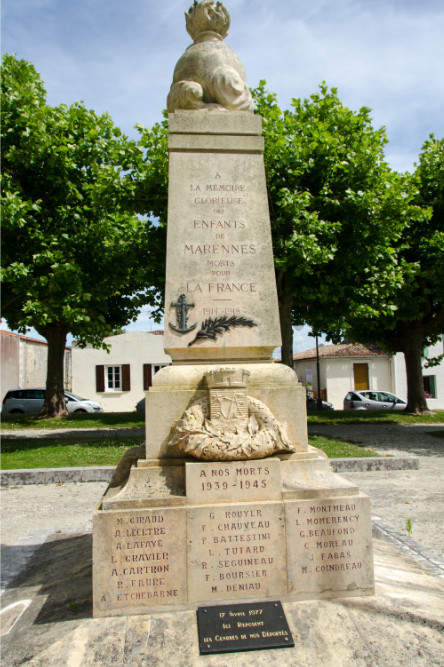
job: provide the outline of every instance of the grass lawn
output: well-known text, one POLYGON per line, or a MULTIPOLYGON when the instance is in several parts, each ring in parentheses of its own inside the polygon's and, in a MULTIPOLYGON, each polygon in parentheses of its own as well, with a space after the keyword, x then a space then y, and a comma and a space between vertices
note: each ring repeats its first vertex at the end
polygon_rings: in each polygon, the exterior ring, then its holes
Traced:
MULTIPOLYGON (((116 437, 109 436, 105 438, 53 438, 44 440, 40 438, 24 438, 3 441, 1 463, 2 469, 56 468, 61 467, 81 467, 101 465, 117 465, 125 451, 144 442, 144 436, 116 437)), ((331 458, 377 456, 373 451, 328 437, 315 435, 308 438, 310 444, 321 449, 331 458)))
POLYGON ((144 428, 145 424, 145 413, 135 412, 109 413, 86 413, 72 414, 66 417, 56 418, 39 418, 38 415, 20 414, 10 414, 2 415, 2 428, 10 430, 25 429, 59 429, 82 428, 144 428))
POLYGON ((145 436, 121 437, 111 437, 97 439, 53 438, 45 440, 38 438, 18 439, 2 441, 1 469, 18 469, 72 467, 82 467, 102 465, 117 465, 124 453, 130 448, 142 444, 145 436))
POLYGON ((309 435, 309 444, 325 452, 329 458, 347 458, 370 457, 376 457, 380 455, 370 449, 323 435, 309 435))

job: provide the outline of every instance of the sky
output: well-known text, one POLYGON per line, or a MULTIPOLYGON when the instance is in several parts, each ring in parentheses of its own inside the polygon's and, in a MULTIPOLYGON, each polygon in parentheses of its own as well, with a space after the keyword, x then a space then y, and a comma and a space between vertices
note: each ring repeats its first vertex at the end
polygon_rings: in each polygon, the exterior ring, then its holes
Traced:
MULTIPOLYGON (((226 41, 245 64, 249 87, 255 87, 262 79, 266 80, 268 89, 276 93, 281 108, 289 108, 292 98, 305 98, 316 92, 322 81, 337 89, 341 101, 352 110, 370 106, 374 127, 385 126, 389 142, 386 148, 386 157, 392 168, 401 171, 412 170, 428 134, 444 137, 444 0, 253 0, 226 0, 225 4, 231 16, 231 27, 226 41)), ((191 0, 37 0, 2 0, 2 53, 15 53, 17 57, 32 62, 44 81, 49 105, 70 104, 80 100, 98 113, 109 112, 115 124, 131 137, 136 137, 135 124, 151 126, 162 118, 175 64, 191 41, 185 29, 184 13, 191 4, 191 0)), ((306 328, 295 332, 295 352, 313 347, 306 328)), ((136 324, 129 327, 145 330, 159 328, 150 319, 146 308, 136 324)))

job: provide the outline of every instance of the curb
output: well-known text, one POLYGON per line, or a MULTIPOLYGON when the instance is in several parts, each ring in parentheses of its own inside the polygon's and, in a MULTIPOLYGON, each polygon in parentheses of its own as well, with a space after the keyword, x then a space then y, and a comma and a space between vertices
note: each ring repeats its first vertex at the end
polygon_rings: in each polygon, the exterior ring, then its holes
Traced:
MULTIPOLYGON (((0 471, 0 485, 5 486, 14 486, 36 484, 44 484, 98 482, 110 482, 115 466, 99 466, 93 467, 50 468, 44 469, 28 469, 6 470, 0 471)), ((335 472, 365 472, 391 470, 419 469, 419 457, 378 457, 366 458, 353 458, 331 459, 330 464, 335 472)))
POLYGON ((439 577, 444 578, 444 559, 431 550, 423 546, 411 538, 401 533, 382 521, 382 519, 376 516, 372 516, 373 535, 385 539, 395 544, 404 552, 439 577))
POLYGON ((335 472, 358 472, 381 471, 419 469, 419 457, 360 457, 358 458, 346 458, 330 459, 331 466, 335 472))

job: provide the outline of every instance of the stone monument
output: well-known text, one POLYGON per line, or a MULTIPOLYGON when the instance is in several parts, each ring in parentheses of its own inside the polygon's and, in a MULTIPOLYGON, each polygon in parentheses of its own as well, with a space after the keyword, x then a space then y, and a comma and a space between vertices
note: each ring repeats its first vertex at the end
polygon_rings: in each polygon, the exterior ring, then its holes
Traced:
POLYGON ((100 617, 185 608, 203 604, 275 598, 297 600, 373 594, 373 568, 369 498, 356 487, 332 472, 325 454, 307 445, 305 392, 292 369, 272 362, 272 352, 281 342, 264 169, 261 118, 255 114, 242 63, 224 41, 231 21, 223 3, 206 0, 195 2, 186 15, 186 27, 194 42, 177 62, 168 99, 169 121, 169 175, 165 326, 165 348, 174 363, 158 372, 146 397, 146 441, 143 454, 126 456, 93 516, 93 570, 94 614, 100 617), (128 478, 121 472, 133 462, 128 478))

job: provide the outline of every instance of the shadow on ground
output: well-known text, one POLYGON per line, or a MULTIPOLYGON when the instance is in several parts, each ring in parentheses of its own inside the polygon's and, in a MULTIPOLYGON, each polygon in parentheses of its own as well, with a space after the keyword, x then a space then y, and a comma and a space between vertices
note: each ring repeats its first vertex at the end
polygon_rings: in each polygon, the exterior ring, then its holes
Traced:
MULTIPOLYGON (((64 536, 53 536, 37 548, 20 574, 10 581, 8 589, 15 589, 16 596, 22 588, 24 598, 30 589, 37 590, 37 594, 44 600, 39 612, 34 620, 35 624, 53 623, 92 617, 92 534, 64 536)), ((17 558, 20 558, 23 547, 2 547, 2 560, 15 560, 15 549, 17 558)))

